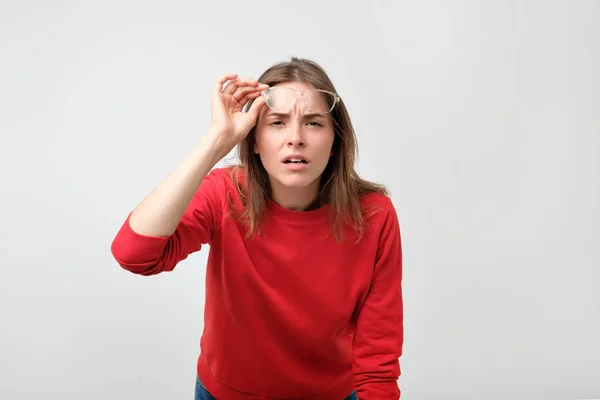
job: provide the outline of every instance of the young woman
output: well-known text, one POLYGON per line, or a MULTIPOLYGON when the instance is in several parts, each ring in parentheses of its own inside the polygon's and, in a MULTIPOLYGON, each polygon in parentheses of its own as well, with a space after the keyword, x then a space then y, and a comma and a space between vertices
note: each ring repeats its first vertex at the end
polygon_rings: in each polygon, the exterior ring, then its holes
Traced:
POLYGON ((242 400, 281 399, 325 400, 359 399, 364 400, 399 399, 399 363, 403 342, 402 260, 400 229, 396 212, 384 187, 361 179, 354 170, 356 139, 348 112, 325 71, 313 61, 295 58, 270 67, 257 81, 232 74, 221 77, 215 84, 212 99, 212 125, 189 156, 130 213, 112 243, 113 256, 124 269, 140 275, 151 275, 173 270, 179 262, 209 243, 204 324, 197 366, 196 399, 242 400), (218 168, 214 166, 238 144, 240 165, 218 168))

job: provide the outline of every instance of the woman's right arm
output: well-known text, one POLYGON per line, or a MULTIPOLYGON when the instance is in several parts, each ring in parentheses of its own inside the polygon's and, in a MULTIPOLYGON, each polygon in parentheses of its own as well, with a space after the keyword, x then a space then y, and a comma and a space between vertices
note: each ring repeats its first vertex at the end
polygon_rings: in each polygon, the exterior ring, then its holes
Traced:
POLYGON ((227 146, 218 139, 222 136, 219 132, 209 131, 202 139, 200 143, 170 175, 156 187, 150 193, 133 211, 130 216, 129 221, 132 230, 140 235, 153 236, 171 236, 177 227, 183 215, 204 178, 222 157, 220 155, 227 152, 227 146))
MULTIPOLYGON (((197 146, 171 174, 150 192, 130 214, 114 239, 111 248, 113 255, 122 267, 132 272, 147 275, 173 269, 178 262, 185 258, 192 252, 199 250, 201 245, 207 242, 209 233, 212 232, 212 207, 210 193, 199 193, 204 189, 202 183, 216 163, 229 153, 248 133, 256 121, 264 101, 259 95, 265 86, 246 78, 237 78, 236 74, 222 76, 215 84, 211 101, 212 117, 211 128, 202 138, 197 146), (243 113, 242 108, 251 99, 256 99, 248 111, 243 113)), ((214 185, 205 185, 215 191, 214 185)))

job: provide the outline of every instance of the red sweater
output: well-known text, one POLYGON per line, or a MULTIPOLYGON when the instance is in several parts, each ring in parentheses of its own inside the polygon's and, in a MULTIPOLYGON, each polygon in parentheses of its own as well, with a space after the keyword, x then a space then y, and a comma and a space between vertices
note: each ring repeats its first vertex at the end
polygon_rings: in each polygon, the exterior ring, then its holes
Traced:
POLYGON ((399 222, 393 205, 388 197, 378 194, 364 195, 360 203, 371 208, 365 215, 367 227, 361 240, 357 244, 352 230, 348 229, 343 243, 337 243, 330 232, 328 223, 329 207, 303 212, 287 210, 270 200, 262 235, 246 239, 246 228, 228 213, 230 201, 239 211, 242 203, 226 168, 218 168, 211 171, 203 181, 174 234, 169 237, 151 237, 138 234, 131 229, 128 217, 113 241, 111 249, 116 260, 126 270, 142 275, 152 275, 173 270, 177 263, 206 244, 210 245, 206 275, 206 295, 203 332, 196 371, 209 391, 219 400, 275 399, 340 400, 356 390, 360 400, 399 399, 400 393, 397 382, 400 374, 399 360, 403 343, 402 258, 399 222))

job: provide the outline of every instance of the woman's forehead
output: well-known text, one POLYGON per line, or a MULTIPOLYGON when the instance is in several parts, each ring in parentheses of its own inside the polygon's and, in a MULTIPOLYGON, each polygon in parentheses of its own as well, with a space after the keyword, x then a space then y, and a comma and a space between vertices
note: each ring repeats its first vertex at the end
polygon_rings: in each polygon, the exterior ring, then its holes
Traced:
POLYGON ((284 87, 292 89, 299 91, 308 90, 312 90, 316 89, 315 87, 307 83, 303 82, 283 82, 270 86, 273 87, 284 87))

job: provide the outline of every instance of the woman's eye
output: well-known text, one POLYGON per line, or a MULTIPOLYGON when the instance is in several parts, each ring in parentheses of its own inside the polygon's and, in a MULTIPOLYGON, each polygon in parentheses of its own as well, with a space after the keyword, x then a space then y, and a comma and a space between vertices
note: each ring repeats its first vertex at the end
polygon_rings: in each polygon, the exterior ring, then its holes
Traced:
MULTIPOLYGON (((280 126, 284 125, 283 121, 279 120, 276 120, 272 122, 271 121, 270 125, 280 126)), ((311 121, 307 123, 310 126, 317 126, 322 127, 323 125, 318 122, 314 121, 311 121)))

